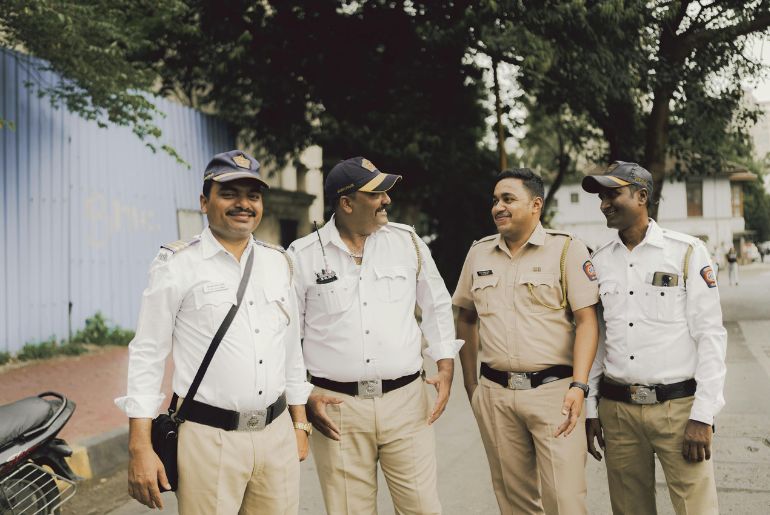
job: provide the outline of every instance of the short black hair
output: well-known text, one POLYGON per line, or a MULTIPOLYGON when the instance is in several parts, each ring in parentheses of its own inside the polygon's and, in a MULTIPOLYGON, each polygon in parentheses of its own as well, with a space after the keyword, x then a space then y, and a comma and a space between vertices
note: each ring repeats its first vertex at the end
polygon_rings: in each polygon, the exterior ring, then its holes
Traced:
POLYGON ((524 186, 529 192, 531 194, 532 198, 539 197, 544 199, 545 195, 544 190, 544 183, 541 177, 528 168, 515 168, 504 170, 497 175, 495 182, 495 184, 506 178, 512 178, 521 180, 524 186))
POLYGON ((204 181, 202 191, 203 196, 207 199, 210 199, 210 193, 212 188, 213 182, 213 180, 209 179, 204 181))
POLYGON ((647 198, 645 206, 649 209, 653 202, 651 194, 649 190, 637 184, 632 183, 633 184, 628 184, 632 197, 634 193, 643 189, 647 191, 647 198))

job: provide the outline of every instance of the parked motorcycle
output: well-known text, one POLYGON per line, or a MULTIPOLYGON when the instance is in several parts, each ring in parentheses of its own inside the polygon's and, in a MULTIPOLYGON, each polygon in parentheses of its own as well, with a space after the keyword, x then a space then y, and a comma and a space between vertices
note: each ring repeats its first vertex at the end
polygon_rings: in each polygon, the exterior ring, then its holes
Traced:
POLYGON ((75 403, 55 392, 47 392, 34 397, 29 397, 0 407, 0 515, 59 514, 59 508, 76 492, 76 482, 81 478, 74 473, 64 459, 72 455, 72 451, 65 441, 56 437, 75 411, 75 403))

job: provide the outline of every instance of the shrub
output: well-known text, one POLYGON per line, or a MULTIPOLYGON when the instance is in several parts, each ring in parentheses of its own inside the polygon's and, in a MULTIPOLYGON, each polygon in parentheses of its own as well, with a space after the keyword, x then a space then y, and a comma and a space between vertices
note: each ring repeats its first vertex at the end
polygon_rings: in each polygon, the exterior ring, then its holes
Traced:
POLYGON ((134 335, 133 331, 121 328, 116 326, 110 327, 107 320, 101 312, 97 312, 93 317, 86 319, 85 328, 77 332, 73 338, 74 341, 99 345, 120 345, 125 346, 133 339, 134 335))
POLYGON ((39 343, 34 343, 30 342, 26 343, 16 357, 21 361, 25 361, 37 359, 46 359, 52 357, 57 354, 57 343, 55 337, 51 336, 49 339, 39 343))
POLYGON ((4 351, 0 352, 0 365, 3 365, 9 362, 11 356, 9 352, 5 352, 4 351))

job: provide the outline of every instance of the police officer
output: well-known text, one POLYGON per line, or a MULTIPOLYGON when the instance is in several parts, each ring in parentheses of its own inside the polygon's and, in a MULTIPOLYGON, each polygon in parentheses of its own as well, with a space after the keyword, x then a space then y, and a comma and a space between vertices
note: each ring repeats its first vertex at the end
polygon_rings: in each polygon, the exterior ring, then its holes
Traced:
POLYGON ((397 514, 436 514, 441 512, 436 485, 436 464, 433 422, 443 413, 452 382, 454 357, 462 343, 455 336, 450 297, 424 242, 416 235, 412 227, 388 221, 387 209, 391 202, 387 192, 402 177, 380 172, 372 162, 360 156, 342 161, 330 170, 325 183, 325 196, 334 208, 334 215, 320 230, 294 242, 289 248, 297 267, 296 288, 303 325, 303 352, 314 389, 308 401, 308 413, 317 431, 311 435, 311 446, 328 514, 376 514, 377 462, 381 465, 397 514), (429 342, 425 354, 438 365, 438 374, 426 380, 439 392, 432 407, 421 374, 423 363, 421 337, 429 342), (415 303, 423 310, 419 327, 414 315, 415 303))
POLYGON ((199 237, 163 246, 151 266, 149 284, 143 295, 136 335, 129 346, 128 393, 115 402, 129 417, 129 494, 150 508, 163 506, 158 487, 170 488, 162 464, 150 445, 150 426, 164 399, 160 391, 166 357, 172 352, 174 361, 173 390, 184 398, 219 326, 236 300, 236 293, 248 259, 253 255, 251 274, 240 307, 213 358, 192 403, 185 399, 186 420, 180 424, 178 448, 179 483, 177 493, 180 514, 298 513, 299 461, 307 455, 309 426, 303 408, 310 390, 301 354, 298 313, 291 284, 291 263, 282 249, 254 240, 252 234, 263 216, 262 191, 268 187, 261 178, 258 161, 241 150, 216 155, 206 167, 200 204, 210 224, 199 237), (266 410, 263 422, 251 423, 256 410, 266 410))
POLYGON ((465 385, 487 454, 495 493, 501 513, 585 514, 586 481, 585 476, 586 445, 584 441, 582 408, 587 389, 588 374, 596 349, 598 333, 595 306, 598 297, 594 271, 585 245, 565 233, 545 230, 539 222, 544 196, 543 180, 527 168, 504 171, 497 176, 491 213, 499 233, 474 242, 468 253, 452 301, 459 308, 457 334, 466 342, 460 352, 465 385), (481 376, 478 380, 478 357, 481 361, 481 376))
POLYGON ((636 163, 618 161, 612 164, 604 175, 584 177, 583 190, 598 194, 608 227, 618 229, 617 235, 594 253, 593 260, 598 278, 607 338, 600 345, 591 374, 591 391, 587 404, 587 433, 589 452, 598 460, 602 458, 594 445, 595 437, 605 451, 612 509, 615 514, 656 514, 654 454, 658 457, 664 471, 676 514, 718 514, 717 498, 711 454, 712 426, 715 416, 724 405, 723 392, 725 373, 726 332, 723 326, 718 291, 708 252, 702 242, 691 236, 664 229, 648 217, 648 206, 654 189, 651 174, 636 163))

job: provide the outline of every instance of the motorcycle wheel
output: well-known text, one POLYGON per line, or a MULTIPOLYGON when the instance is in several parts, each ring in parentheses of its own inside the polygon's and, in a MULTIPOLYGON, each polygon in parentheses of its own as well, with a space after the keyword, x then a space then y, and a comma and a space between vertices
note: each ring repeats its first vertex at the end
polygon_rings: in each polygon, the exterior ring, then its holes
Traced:
POLYGON ((41 470, 36 470, 24 478, 7 480, 0 492, 0 507, 14 507, 7 513, 22 514, 59 515, 60 511, 57 506, 60 495, 58 488, 52 476, 41 470))

